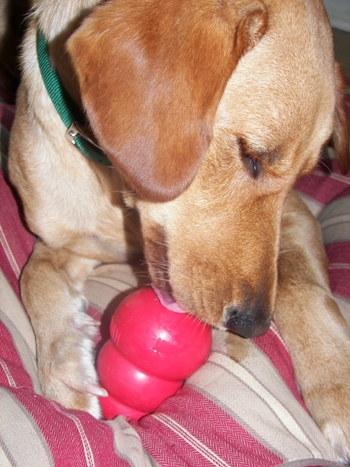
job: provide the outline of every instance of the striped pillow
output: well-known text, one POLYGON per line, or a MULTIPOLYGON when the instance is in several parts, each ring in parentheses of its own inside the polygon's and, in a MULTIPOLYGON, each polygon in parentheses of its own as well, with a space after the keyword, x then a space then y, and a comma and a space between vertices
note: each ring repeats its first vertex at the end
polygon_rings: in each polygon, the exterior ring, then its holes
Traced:
MULTIPOLYGON (((18 280, 20 272, 30 253, 35 240, 23 225, 13 194, 1 172, 0 185, 0 320, 0 466, 70 466, 179 466, 184 467, 227 466, 262 467, 283 465, 287 466, 336 466, 334 453, 308 414, 297 391, 290 359, 276 327, 272 325, 268 333, 252 341, 219 331, 213 331, 213 350, 207 363, 191 376, 177 394, 167 400, 152 414, 136 422, 127 423, 122 416, 110 421, 98 421, 85 412, 68 410, 42 396, 37 375, 35 340, 28 318, 20 302, 18 280)), ((349 267, 350 261, 349 236, 339 235, 339 222, 349 222, 347 215, 350 178, 341 176, 335 164, 331 176, 318 169, 309 177, 299 182, 297 188, 317 209, 320 221, 324 228, 325 242, 330 261, 331 284, 344 313, 348 313, 350 294, 349 267)), ((97 317, 104 311, 110 312, 120 298, 137 284, 131 267, 125 263, 99 266, 87 284, 87 294, 90 304, 89 313, 97 317)), ((5 155, 10 125, 14 108, 0 104, 2 154, 5 155)))

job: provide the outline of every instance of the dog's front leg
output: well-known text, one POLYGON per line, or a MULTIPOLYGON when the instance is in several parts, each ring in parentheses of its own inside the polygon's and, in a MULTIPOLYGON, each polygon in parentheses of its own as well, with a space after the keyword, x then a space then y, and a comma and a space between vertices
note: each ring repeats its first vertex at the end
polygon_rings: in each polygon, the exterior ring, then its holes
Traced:
POLYGON ((279 261, 279 280, 275 319, 290 353, 295 371, 295 376, 306 404, 314 419, 333 446, 340 460, 346 463, 350 461, 350 341, 349 330, 329 289, 327 271, 327 261, 322 242, 321 232, 318 224, 304 204, 294 192, 288 198, 283 216, 281 246, 279 261))
POLYGON ((83 294, 83 287, 87 276, 95 264, 93 260, 81 257, 65 249, 55 250, 49 248, 40 240, 35 246, 34 250, 23 272, 21 280, 21 291, 23 300, 29 314, 36 338, 38 367, 39 377, 44 395, 59 402, 69 408, 86 410, 96 417, 100 417, 100 407, 96 396, 103 393, 103 389, 98 386, 98 382, 93 362, 93 338, 99 324, 85 313, 87 304, 83 294))

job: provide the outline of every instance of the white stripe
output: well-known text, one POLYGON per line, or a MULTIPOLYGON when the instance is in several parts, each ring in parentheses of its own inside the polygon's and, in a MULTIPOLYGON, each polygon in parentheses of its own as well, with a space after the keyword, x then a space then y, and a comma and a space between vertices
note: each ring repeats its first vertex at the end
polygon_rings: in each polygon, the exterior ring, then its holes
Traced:
POLYGON ((9 370, 7 365, 3 359, 0 359, 0 365, 3 369, 4 372, 7 378, 8 382, 11 387, 15 387, 16 388, 17 386, 9 370))
POLYGON ((89 441, 86 435, 82 425, 79 419, 75 416, 62 410, 61 409, 58 404, 57 405, 54 401, 50 401, 55 407, 57 411, 63 414, 72 420, 76 426, 82 442, 86 463, 88 467, 95 467, 94 457, 93 454, 89 441))
POLYGON ((350 269, 350 264, 342 263, 331 263, 328 265, 328 269, 342 269, 346 270, 350 269))
MULTIPOLYGON (((332 172, 331 173, 327 173, 327 177, 338 181, 348 185, 350 184, 350 179, 346 176, 332 172)), ((315 175, 324 178, 325 176, 324 172, 320 171, 322 170, 315 170, 309 175, 315 175)))
POLYGON ((273 322, 272 321, 270 328, 273 333, 278 339, 279 341, 283 346, 288 353, 288 350, 282 337, 275 323, 273 322))
POLYGON ((214 465, 218 467, 231 467, 223 460, 216 454, 186 430, 183 427, 168 416, 164 414, 153 414, 152 416, 179 436, 210 462, 214 465))
POLYGON ((10 248, 5 235, 1 226, 0 227, 0 244, 1 244, 10 263, 14 272, 15 272, 17 278, 18 278, 20 274, 20 270, 16 261, 12 253, 12 252, 11 248, 10 248))

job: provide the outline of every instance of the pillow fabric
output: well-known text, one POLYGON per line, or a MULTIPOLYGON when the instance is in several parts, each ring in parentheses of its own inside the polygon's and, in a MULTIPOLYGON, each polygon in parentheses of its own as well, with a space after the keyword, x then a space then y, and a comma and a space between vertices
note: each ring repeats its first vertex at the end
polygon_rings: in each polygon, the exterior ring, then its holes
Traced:
MULTIPOLYGON (((25 227, 14 193, 6 182, 6 170, 1 173, 0 184, 0 409, 0 465, 25 467, 68 466, 136 466, 226 467, 309 466, 338 466, 331 447, 308 414, 295 385, 290 357, 274 324, 265 335, 253 340, 246 340, 228 333, 213 330, 213 349, 208 360, 185 384, 174 396, 164 401, 156 411, 138 421, 127 421, 122 415, 111 421, 99 421, 83 411, 69 410, 42 396, 37 375, 35 339, 28 317, 20 301, 18 280, 22 269, 32 249, 35 240, 25 227)), ((344 313, 349 315, 350 291, 350 237, 339 223, 349 223, 349 195, 350 177, 341 175, 333 160, 333 172, 325 172, 319 168, 297 184, 298 191, 304 194, 308 203, 316 206, 325 237, 325 243, 330 262, 331 285, 344 313)), ((100 265, 86 283, 86 292, 90 305, 88 312, 96 318, 105 312, 101 322, 106 321, 120 299, 137 286, 139 281, 133 272, 134 268, 127 264, 100 265)), ((0 103, 2 167, 7 150, 8 136, 15 107, 0 103)))

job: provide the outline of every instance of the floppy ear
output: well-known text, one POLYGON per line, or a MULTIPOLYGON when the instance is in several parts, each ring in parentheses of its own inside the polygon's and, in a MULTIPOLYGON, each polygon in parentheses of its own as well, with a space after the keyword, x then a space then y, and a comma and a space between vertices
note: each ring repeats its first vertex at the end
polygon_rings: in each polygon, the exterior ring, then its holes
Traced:
POLYGON ((336 103, 334 121, 334 129, 332 141, 332 145, 335 151, 341 171, 345 174, 349 171, 350 167, 349 142, 349 124, 346 112, 344 96, 344 81, 341 69, 341 65, 337 62, 335 62, 335 72, 336 94, 336 103))
POLYGON ((92 128, 100 145, 112 162, 121 172, 139 197, 153 201, 166 201, 175 198, 187 188, 195 176, 211 140, 215 114, 226 84, 239 59, 259 41, 267 28, 267 16, 264 5, 258 0, 232 2, 212 0, 112 0, 95 9, 68 41, 67 47, 78 77, 83 104, 92 128))

